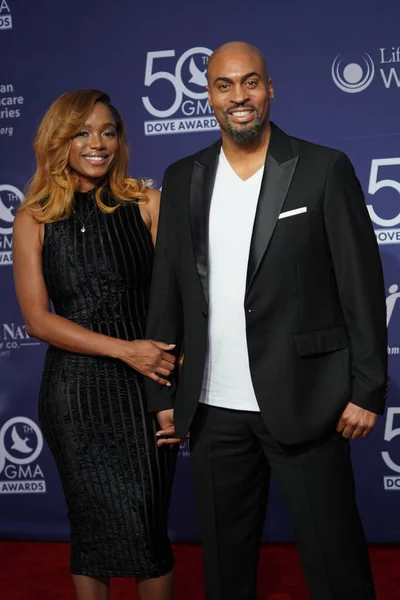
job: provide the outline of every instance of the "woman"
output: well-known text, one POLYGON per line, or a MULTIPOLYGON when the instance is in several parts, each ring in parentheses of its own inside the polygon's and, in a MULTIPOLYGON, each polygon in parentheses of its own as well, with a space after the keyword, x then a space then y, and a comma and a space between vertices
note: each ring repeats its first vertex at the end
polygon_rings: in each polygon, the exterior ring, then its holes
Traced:
POLYGON ((41 426, 56 461, 67 501, 71 532, 71 568, 78 600, 107 600, 110 577, 135 577, 141 600, 171 600, 173 558, 167 534, 167 514, 176 453, 156 446, 156 422, 146 411, 143 375, 166 385, 174 366, 173 345, 143 339, 159 207, 159 193, 128 177, 128 152, 121 117, 106 94, 94 89, 65 93, 50 107, 39 128, 34 145, 37 159, 37 169, 14 225, 13 257, 16 292, 29 334, 49 344, 42 380, 39 404, 41 426), (54 305, 55 313, 50 312, 49 301, 54 305))

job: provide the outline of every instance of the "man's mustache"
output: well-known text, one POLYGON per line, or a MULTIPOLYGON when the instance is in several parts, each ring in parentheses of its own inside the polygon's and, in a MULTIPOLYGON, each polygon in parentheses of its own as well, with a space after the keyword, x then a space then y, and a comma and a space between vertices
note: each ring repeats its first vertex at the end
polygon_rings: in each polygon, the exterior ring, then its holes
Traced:
POLYGON ((225 111, 225 115, 231 114, 233 112, 242 109, 249 109, 253 110, 257 113, 258 112, 258 108, 256 106, 248 104, 238 104, 234 107, 232 107, 228 109, 225 111))

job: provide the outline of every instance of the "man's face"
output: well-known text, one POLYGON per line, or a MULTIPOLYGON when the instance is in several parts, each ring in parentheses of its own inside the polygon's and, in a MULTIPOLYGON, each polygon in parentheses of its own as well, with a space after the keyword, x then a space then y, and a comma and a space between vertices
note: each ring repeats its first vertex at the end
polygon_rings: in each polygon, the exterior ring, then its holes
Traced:
POLYGON ((262 58, 254 51, 240 48, 224 50, 213 57, 210 63, 208 73, 208 100, 214 110, 216 118, 222 130, 238 143, 255 141, 268 122, 270 105, 270 100, 274 97, 272 82, 267 76, 262 58))

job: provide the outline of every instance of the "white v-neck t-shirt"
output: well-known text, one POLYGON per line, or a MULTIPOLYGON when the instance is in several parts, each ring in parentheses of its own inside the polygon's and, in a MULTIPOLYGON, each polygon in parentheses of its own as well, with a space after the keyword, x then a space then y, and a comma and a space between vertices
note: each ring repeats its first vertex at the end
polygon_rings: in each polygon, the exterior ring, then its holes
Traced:
POLYGON ((231 409, 258 412, 259 408, 252 383, 249 365, 244 304, 249 253, 252 234, 264 167, 260 168, 254 175, 244 181, 235 173, 221 149, 211 202, 209 224, 209 301, 208 348, 202 386, 200 402, 214 406, 231 409))

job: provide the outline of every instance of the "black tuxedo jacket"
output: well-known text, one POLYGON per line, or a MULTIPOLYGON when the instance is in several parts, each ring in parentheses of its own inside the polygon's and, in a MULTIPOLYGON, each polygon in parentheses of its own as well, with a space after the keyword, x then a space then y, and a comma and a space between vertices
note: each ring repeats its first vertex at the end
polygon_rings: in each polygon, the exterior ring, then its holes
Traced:
MULTIPOLYGON (((272 435, 282 443, 293 444, 317 438, 332 427, 349 401, 377 413, 383 413, 386 393, 387 367, 386 310, 382 268, 375 236, 358 179, 348 158, 343 153, 289 136, 273 125, 260 193, 249 254, 246 291, 244 302, 249 360, 253 385, 262 416, 272 435)), ((208 326, 208 223, 210 206, 221 141, 170 166, 164 177, 147 331, 147 338, 177 344, 178 353, 184 344, 184 361, 181 373, 170 388, 146 380, 149 411, 156 411, 174 407, 176 432, 182 437, 189 429, 200 395, 207 348, 208 326)))

